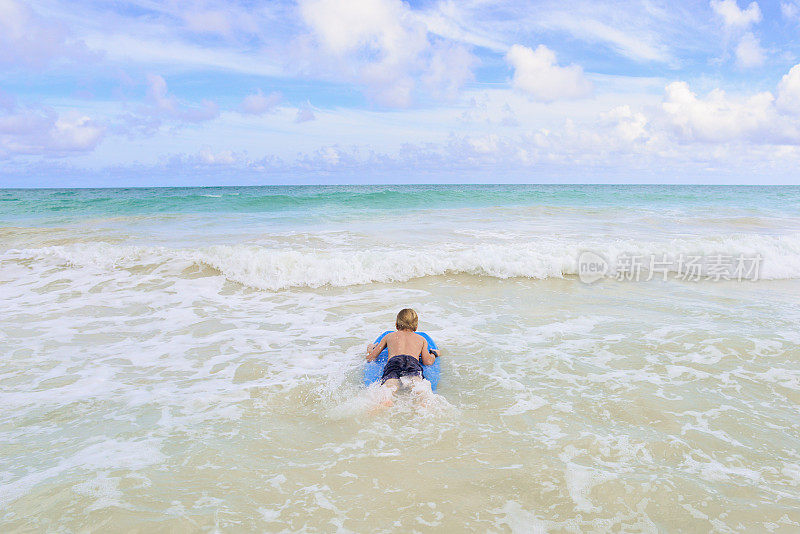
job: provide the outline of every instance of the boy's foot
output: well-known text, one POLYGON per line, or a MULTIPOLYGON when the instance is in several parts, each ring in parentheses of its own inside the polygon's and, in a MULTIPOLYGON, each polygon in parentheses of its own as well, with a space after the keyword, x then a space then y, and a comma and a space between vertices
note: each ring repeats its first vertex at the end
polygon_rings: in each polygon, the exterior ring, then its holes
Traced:
POLYGON ((368 415, 373 416, 384 411, 389 408, 390 408, 394 405, 394 401, 391 399, 385 399, 379 401, 368 410, 368 415))

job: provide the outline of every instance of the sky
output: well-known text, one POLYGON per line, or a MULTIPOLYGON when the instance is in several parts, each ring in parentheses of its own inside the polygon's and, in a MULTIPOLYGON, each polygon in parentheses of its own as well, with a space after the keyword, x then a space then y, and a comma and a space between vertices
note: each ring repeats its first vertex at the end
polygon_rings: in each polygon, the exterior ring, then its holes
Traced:
POLYGON ((154 1, 0 0, 0 187, 57 187, 368 183, 689 183, 800 184, 800 0, 759 1, 723 0, 686 1, 440 0, 154 1))

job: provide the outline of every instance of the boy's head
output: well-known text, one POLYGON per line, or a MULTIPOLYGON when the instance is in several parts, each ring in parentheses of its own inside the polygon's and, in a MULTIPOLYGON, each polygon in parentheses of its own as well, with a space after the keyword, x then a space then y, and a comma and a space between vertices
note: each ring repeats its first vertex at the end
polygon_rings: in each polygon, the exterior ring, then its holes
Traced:
POLYGON ((418 315, 413 309, 407 308, 401 310, 398 314, 396 320, 396 330, 407 330, 416 331, 418 324, 418 315))

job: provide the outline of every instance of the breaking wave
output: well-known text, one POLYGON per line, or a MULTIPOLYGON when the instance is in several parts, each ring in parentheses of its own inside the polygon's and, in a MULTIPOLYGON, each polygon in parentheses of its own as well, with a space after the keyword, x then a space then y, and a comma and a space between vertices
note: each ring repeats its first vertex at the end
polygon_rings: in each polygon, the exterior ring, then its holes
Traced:
POLYGON ((352 246, 322 249, 301 246, 280 248, 241 244, 191 248, 146 247, 92 243, 25 249, 11 249, 0 255, 0 261, 23 261, 35 270, 38 262, 55 263, 69 267, 106 270, 120 269, 154 271, 177 275, 191 267, 210 267, 229 280, 262 290, 276 290, 295 287, 347 286, 374 283, 396 283, 429 276, 460 274, 502 278, 520 278, 540 279, 573 277, 578 274, 578 261, 582 252, 590 251, 606 259, 612 268, 627 256, 676 258, 680 256, 758 256, 761 260, 758 279, 785 279, 800 278, 800 235, 768 236, 746 234, 723 237, 686 238, 659 242, 640 242, 632 240, 609 240, 583 241, 553 238, 519 242, 440 243, 414 247, 406 245, 394 247, 384 246, 359 249, 352 246))

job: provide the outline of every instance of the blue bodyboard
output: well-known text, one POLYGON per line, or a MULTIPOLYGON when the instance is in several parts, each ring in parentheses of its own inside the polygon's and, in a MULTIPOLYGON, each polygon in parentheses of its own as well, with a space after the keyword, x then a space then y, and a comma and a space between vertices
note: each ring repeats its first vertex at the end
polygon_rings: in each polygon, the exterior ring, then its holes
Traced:
MULTIPOLYGON (((375 362, 367 362, 364 367, 364 384, 368 386, 375 382, 380 381, 386 364, 388 359, 388 349, 384 348, 375 362)), ((423 377, 429 381, 433 390, 436 391, 440 376, 440 362, 441 358, 437 357, 432 365, 427 366, 423 364, 423 377)), ((425 332, 415 332, 426 339, 429 349, 438 350, 435 343, 425 332)), ((393 331, 386 331, 376 338, 375 343, 379 343, 383 337, 393 331)))

